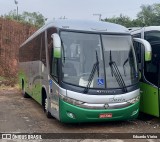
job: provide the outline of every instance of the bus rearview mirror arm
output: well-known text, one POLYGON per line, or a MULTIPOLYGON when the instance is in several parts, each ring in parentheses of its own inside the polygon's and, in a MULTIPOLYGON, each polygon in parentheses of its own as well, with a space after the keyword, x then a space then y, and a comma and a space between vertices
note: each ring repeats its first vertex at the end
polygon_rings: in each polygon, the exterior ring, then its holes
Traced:
POLYGON ((133 38, 134 40, 135 41, 144 45, 145 51, 145 61, 151 61, 152 54, 152 50, 151 46, 149 42, 143 39, 139 38, 133 38))
POLYGON ((52 34, 51 36, 53 40, 53 52, 54 58, 61 58, 61 40, 58 34, 56 33, 52 34))

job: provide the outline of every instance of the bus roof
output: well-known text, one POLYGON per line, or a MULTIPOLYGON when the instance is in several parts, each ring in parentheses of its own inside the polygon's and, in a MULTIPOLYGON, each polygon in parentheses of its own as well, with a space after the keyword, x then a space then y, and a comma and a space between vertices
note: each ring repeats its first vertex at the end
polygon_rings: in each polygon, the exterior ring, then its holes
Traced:
POLYGON ((67 30, 79 31, 92 32, 109 33, 115 33, 126 34, 130 34, 128 29, 123 26, 116 24, 107 22, 97 21, 81 20, 73 20, 63 19, 59 19, 57 20, 53 20, 46 24, 37 31, 24 42, 21 46, 29 41, 38 35, 42 32, 51 27, 54 27, 58 29, 67 30))
POLYGON ((126 33, 128 31, 127 28, 124 27, 120 25, 112 23, 107 22, 97 21, 81 20, 69 20, 65 19, 63 20, 59 19, 61 20, 55 20, 49 23, 49 25, 52 25, 58 28, 63 29, 74 30, 83 31, 100 32, 109 32, 113 33, 111 32, 120 33, 126 33))
POLYGON ((151 31, 160 31, 160 26, 150 26, 146 27, 136 27, 128 28, 129 30, 132 34, 136 34, 141 33, 142 29, 144 32, 151 31))

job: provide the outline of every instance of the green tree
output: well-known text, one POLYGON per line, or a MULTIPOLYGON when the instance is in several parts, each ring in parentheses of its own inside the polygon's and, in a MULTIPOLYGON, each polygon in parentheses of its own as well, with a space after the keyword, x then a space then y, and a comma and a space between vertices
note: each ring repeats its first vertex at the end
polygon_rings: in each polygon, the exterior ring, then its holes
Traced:
POLYGON ((33 13, 27 12, 23 12, 22 15, 22 20, 33 25, 37 27, 39 27, 43 26, 45 22, 45 18, 42 14, 34 12, 33 13))
POLYGON ((156 25, 160 25, 160 4, 155 4, 154 6, 156 17, 156 25))
POLYGON ((130 17, 126 16, 123 16, 121 13, 119 17, 115 17, 103 19, 105 20, 103 21, 110 22, 122 25, 126 27, 131 27, 132 23, 132 19, 131 21, 130 17))
POLYGON ((141 10, 137 15, 137 19, 141 20, 144 25, 145 26, 149 26, 154 24, 155 26, 156 18, 155 9, 154 5, 143 5, 141 6, 141 10))
POLYGON ((121 13, 119 17, 115 17, 109 18, 104 19, 104 21, 116 23, 122 25, 126 27, 135 27, 152 26, 156 26, 160 25, 160 4, 155 4, 151 5, 142 5, 141 7, 141 11, 137 14, 137 18, 132 20, 130 17, 126 16, 123 16, 121 13))
MULTIPOLYGON (((11 10, 9 13, 4 15, 3 17, 9 19, 13 20, 17 20, 17 14, 16 10, 11 10)), ((21 15, 18 15, 18 19, 20 22, 21 18, 21 15)))
MULTIPOLYGON (((34 13, 26 12, 27 11, 23 12, 24 13, 18 15, 18 20, 19 22, 31 24, 39 28, 45 24, 45 17, 41 14, 38 12, 32 12, 34 13)), ((9 13, 4 15, 3 17, 9 19, 13 20, 17 20, 17 14, 15 9, 14 11, 10 11, 9 13)))

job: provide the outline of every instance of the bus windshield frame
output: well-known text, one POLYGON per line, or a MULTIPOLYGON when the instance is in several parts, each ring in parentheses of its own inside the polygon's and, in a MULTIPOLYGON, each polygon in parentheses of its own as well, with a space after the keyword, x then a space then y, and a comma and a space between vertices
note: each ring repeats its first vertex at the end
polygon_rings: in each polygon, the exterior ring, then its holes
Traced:
POLYGON ((80 32, 74 31, 70 31, 64 30, 66 31, 60 31, 60 35, 62 43, 62 56, 61 60, 62 64, 61 73, 61 78, 63 83, 72 85, 77 87, 86 88, 88 84, 88 89, 122 89, 122 87, 129 87, 138 84, 138 72, 137 67, 136 58, 133 46, 132 38, 130 34, 115 34, 97 33, 80 32), (112 53, 112 59, 115 63, 120 73, 121 78, 124 82, 124 85, 120 85, 120 83, 117 78, 117 74, 113 74, 112 70, 109 64, 110 59, 110 53, 112 53), (115 41, 119 41, 116 44, 115 41), (91 80, 88 78, 92 78, 91 80))

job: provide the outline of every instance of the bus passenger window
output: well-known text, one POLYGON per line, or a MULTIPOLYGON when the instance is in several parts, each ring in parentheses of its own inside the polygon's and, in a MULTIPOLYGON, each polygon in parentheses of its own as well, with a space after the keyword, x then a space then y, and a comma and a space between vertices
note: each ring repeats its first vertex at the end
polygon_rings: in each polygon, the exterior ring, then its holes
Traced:
POLYGON ((45 36, 44 32, 41 36, 41 60, 46 67, 46 57, 45 44, 45 36))
POLYGON ((51 59, 52 61, 52 51, 51 53, 53 46, 53 38, 52 40, 51 36, 53 33, 57 33, 57 32, 56 28, 52 27, 50 28, 48 28, 47 31, 47 42, 48 52, 48 56, 49 60, 48 58, 49 62, 49 63, 50 68, 52 64, 51 59))

